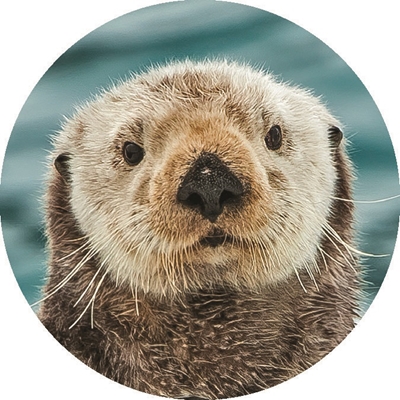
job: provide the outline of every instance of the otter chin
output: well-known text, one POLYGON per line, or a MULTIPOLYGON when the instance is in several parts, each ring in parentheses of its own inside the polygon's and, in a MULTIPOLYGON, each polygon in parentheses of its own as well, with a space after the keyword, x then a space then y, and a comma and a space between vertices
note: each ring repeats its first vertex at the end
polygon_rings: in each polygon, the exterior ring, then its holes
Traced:
POLYGON ((108 378, 140 391, 165 397, 214 399, 240 396, 269 388, 298 374, 317 362, 339 344, 354 327, 360 294, 360 273, 353 242, 352 167, 345 150, 345 139, 339 122, 311 92, 282 83, 269 74, 245 65, 224 61, 185 62, 151 69, 103 92, 78 109, 54 138, 46 199, 46 229, 49 251, 48 278, 38 316, 51 334, 77 358, 108 378))

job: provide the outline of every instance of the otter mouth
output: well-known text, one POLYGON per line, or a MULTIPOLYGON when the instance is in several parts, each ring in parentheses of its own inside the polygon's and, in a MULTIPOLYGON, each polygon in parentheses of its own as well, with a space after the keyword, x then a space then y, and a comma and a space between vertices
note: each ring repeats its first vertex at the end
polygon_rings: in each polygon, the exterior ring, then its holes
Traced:
POLYGON ((212 247, 214 248, 223 245, 227 243, 233 243, 233 237, 229 235, 224 233, 223 231, 215 229, 206 236, 202 238, 199 242, 202 246, 207 247, 212 247))

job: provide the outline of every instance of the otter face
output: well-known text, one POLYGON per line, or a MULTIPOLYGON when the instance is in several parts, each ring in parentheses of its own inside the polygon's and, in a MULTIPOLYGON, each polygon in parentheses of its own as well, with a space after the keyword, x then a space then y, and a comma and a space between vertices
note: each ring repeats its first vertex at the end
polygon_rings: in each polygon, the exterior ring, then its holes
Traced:
POLYGON ((338 148, 341 137, 336 121, 315 98, 303 90, 291 88, 247 67, 221 62, 208 62, 197 64, 187 62, 151 71, 116 87, 82 108, 66 125, 56 141, 56 156, 60 155, 58 168, 69 188, 71 208, 77 225, 96 253, 101 264, 118 283, 124 282, 136 289, 161 295, 223 286, 232 288, 256 290, 284 279, 303 268, 312 270, 335 189, 336 173, 332 155, 338 148))

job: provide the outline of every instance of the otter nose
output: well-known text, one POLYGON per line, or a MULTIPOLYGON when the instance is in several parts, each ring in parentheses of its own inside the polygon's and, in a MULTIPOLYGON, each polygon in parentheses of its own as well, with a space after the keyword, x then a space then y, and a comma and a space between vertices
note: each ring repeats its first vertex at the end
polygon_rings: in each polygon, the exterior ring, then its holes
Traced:
POLYGON ((206 218, 212 222, 215 222, 219 215, 223 212, 223 208, 229 203, 237 203, 243 195, 244 191, 243 185, 240 181, 230 170, 227 165, 222 162, 216 154, 203 152, 194 163, 184 177, 179 187, 177 195, 178 202, 193 209, 197 209, 206 218))

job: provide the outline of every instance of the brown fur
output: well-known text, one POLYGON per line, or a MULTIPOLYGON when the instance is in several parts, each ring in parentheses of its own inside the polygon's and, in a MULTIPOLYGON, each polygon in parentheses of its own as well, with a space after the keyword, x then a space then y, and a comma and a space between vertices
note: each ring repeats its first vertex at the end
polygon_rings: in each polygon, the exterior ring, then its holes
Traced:
MULTIPOLYGON (((294 196, 287 186, 288 176, 277 167, 267 171, 268 192, 259 175, 259 167, 251 150, 236 132, 254 134, 254 126, 265 130, 266 118, 257 120, 249 106, 247 97, 240 103, 228 76, 222 75, 217 83, 203 73, 192 73, 176 73, 154 81, 139 77, 137 82, 159 99, 172 88, 190 103, 194 110, 189 116, 187 106, 178 105, 163 117, 162 124, 153 123, 151 140, 141 134, 148 124, 141 114, 131 119, 132 125, 124 124, 110 143, 110 174, 128 174, 130 170, 124 163, 121 153, 121 144, 128 134, 147 150, 145 157, 163 160, 159 174, 137 176, 141 184, 135 191, 134 201, 141 206, 153 208, 149 222, 152 233, 166 242, 175 237, 179 249, 170 257, 177 263, 155 273, 165 280, 174 279, 174 286, 166 285, 164 294, 139 282, 135 287, 100 268, 102 258, 87 242, 88 235, 74 213, 71 203, 74 181, 74 157, 84 151, 84 136, 91 126, 84 121, 84 114, 77 116, 68 129, 74 133, 68 164, 69 176, 54 169, 51 175, 47 198, 47 228, 50 252, 49 280, 45 290, 45 298, 38 316, 56 339, 79 359, 100 373, 122 384, 148 393, 175 398, 194 396, 211 399, 233 397, 255 392, 279 384, 313 365, 340 343, 354 327, 359 289, 357 264, 346 243, 352 243, 353 203, 332 199, 326 219, 341 239, 322 230, 312 280, 306 269, 280 276, 276 266, 267 267, 271 278, 262 278, 258 265, 246 264, 245 256, 258 258, 244 247, 255 233, 254 221, 274 218, 274 194, 294 196), (219 154, 245 185, 246 193, 243 205, 228 208, 215 225, 237 238, 237 243, 224 244, 231 251, 232 259, 225 264, 201 264, 201 255, 212 253, 213 249, 203 248, 195 243, 214 226, 197 214, 175 204, 176 191, 182 177, 202 150, 219 154), (210 104, 222 91, 227 94, 223 99, 226 115, 205 111, 204 104, 210 104), (192 241, 195 250, 179 265, 180 247, 192 241), (172 136, 175 131, 188 133, 178 141, 172 136), (73 276, 67 275, 84 259, 81 267, 73 276)), ((334 198, 351 199, 351 169, 341 145, 332 147, 328 163, 334 164, 335 177, 334 198)), ((280 123, 287 133, 282 147, 274 157, 296 157, 296 136, 290 134, 291 125, 282 114, 280 123)), ((103 207, 101 179, 94 173, 86 178, 90 185, 99 185, 96 208, 103 207)), ((111 102, 126 102, 126 92, 110 94, 111 102)), ((290 210, 281 209, 281 217, 288 218, 290 210)), ((110 229, 118 222, 109 219, 110 229)), ((297 228, 287 225, 288 230, 297 228)))

